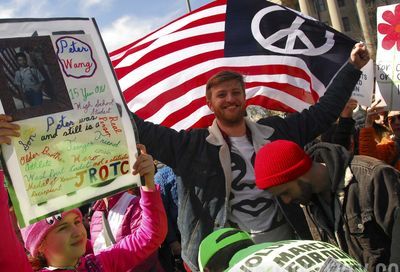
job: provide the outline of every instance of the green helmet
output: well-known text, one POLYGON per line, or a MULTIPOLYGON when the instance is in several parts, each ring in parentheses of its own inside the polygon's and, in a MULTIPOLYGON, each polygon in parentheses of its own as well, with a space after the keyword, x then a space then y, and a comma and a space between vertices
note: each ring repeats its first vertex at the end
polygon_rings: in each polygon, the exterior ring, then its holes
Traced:
POLYGON ((203 271, 206 266, 212 257, 222 250, 227 248, 227 247, 236 245, 240 242, 248 242, 244 245, 247 247, 251 244, 254 244, 252 240, 250 235, 246 232, 233 228, 223 228, 213 232, 203 239, 200 245, 199 250, 198 260, 200 271, 203 271))

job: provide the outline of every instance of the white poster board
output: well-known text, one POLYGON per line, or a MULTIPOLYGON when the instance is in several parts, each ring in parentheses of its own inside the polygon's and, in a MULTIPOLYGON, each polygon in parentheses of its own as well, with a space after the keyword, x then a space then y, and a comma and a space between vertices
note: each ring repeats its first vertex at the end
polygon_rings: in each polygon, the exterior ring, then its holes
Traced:
POLYGON ((359 105, 366 106, 370 106, 372 102, 373 91, 374 83, 374 64, 372 59, 370 59, 368 63, 361 69, 362 73, 359 80, 356 85, 352 94, 351 98, 357 100, 359 105))
POLYGON ((21 137, 13 137, 12 145, 2 145, 3 156, 10 181, 9 190, 20 226, 22 227, 59 212, 83 205, 105 196, 124 190, 139 182, 139 177, 130 174, 137 153, 134 129, 103 43, 94 19, 84 18, 55 18, 53 19, 30 19, 0 20, 0 85, 2 89, 0 96, 0 111, 12 116, 15 123, 20 125, 21 137))
POLYGON ((395 7, 399 8, 400 3, 394 5, 382 6, 377 8, 377 48, 376 71, 376 88, 381 94, 384 100, 383 104, 387 105, 388 110, 400 110, 400 41, 395 28, 399 26, 394 23, 393 18, 399 22, 400 13, 395 14, 395 7))

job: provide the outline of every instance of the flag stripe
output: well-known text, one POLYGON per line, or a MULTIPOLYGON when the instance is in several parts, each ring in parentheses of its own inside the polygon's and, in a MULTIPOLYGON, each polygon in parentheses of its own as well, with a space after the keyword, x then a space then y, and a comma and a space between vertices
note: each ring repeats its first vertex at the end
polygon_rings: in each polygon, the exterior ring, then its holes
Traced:
MULTIPOLYGON (((118 77, 122 79, 128 74, 132 71, 137 69, 142 66, 152 64, 152 60, 153 61, 161 62, 161 66, 163 59, 171 59, 174 57, 168 54, 180 55, 180 57, 185 56, 184 53, 189 50, 195 51, 199 48, 205 48, 201 51, 208 51, 211 49, 207 47, 214 43, 218 42, 223 44, 224 36, 224 32, 218 32, 216 33, 211 33, 203 34, 178 40, 161 46, 154 50, 141 56, 136 56, 137 60, 133 62, 126 66, 120 67, 121 68, 116 67, 115 70, 118 77)), ((126 79, 124 81, 132 80, 132 75, 126 79)))
MULTIPOLYGON (((148 75, 144 78, 138 82, 125 89, 128 93, 126 94, 126 98, 130 100, 133 99, 140 94, 144 92, 149 93, 148 89, 151 89, 155 86, 160 83, 160 79, 164 78, 168 78, 172 77, 180 71, 181 71, 183 67, 191 67, 203 63, 207 60, 214 59, 223 56, 223 50, 217 50, 219 51, 214 51, 202 53, 183 60, 179 62, 170 65, 164 68, 158 70, 154 73, 148 75)), ((165 88, 165 84, 163 87, 165 88)), ((152 94, 155 95, 156 93, 152 94)))
POLYGON ((193 127, 194 124, 199 120, 199 116, 202 116, 212 114, 209 108, 205 105, 203 106, 192 113, 186 118, 181 120, 171 127, 172 128, 178 131, 184 129, 188 128, 193 127))
POLYGON ((123 47, 123 50, 118 49, 111 53, 110 54, 111 60, 115 63, 119 61, 117 60, 123 59, 130 53, 130 49, 136 46, 140 45, 156 40, 161 37, 168 34, 173 33, 178 30, 182 28, 186 25, 196 20, 219 14, 225 15, 226 10, 226 6, 225 1, 215 1, 204 7, 186 15, 172 22, 148 35, 137 41, 128 46, 123 47))
POLYGON ((289 112, 296 112, 296 110, 290 107, 282 102, 269 97, 263 96, 259 95, 261 96, 252 97, 251 99, 247 100, 247 104, 250 105, 257 105, 261 106, 265 108, 267 104, 268 109, 289 112))
MULTIPOLYGON (((144 55, 148 54, 152 52, 158 48, 172 43, 184 39, 192 37, 200 36, 201 35, 222 32, 224 31, 225 24, 222 22, 215 23, 209 24, 197 27, 190 29, 172 33, 161 38, 151 43, 144 49, 137 52, 131 52, 125 59, 115 66, 115 68, 118 68, 132 65, 134 63, 144 56, 144 55)), ((197 40, 191 40, 196 41, 193 45, 202 43, 197 40)), ((224 37, 221 38, 215 41, 223 41, 224 37)), ((192 44, 186 44, 189 46, 192 44)), ((171 50, 169 53, 173 52, 171 50)))
POLYGON ((162 122, 159 124, 169 127, 171 127, 177 123, 177 120, 182 120, 186 118, 193 112, 199 109, 205 105, 204 101, 206 97, 202 97, 197 99, 192 100, 189 104, 175 111, 171 114, 162 122))
POLYGON ((247 84, 248 88, 250 88, 254 86, 261 86, 266 87, 272 89, 276 89, 289 94, 292 96, 297 98, 311 105, 315 103, 315 102, 311 93, 307 93, 305 90, 293 85, 287 83, 269 82, 266 83, 262 82, 256 82, 253 84, 247 84))
MULTIPOLYGON (((192 125, 191 128, 204 128, 206 127, 213 122, 214 118, 214 114, 212 113, 210 113, 207 115, 202 116, 199 120, 192 125)), ((179 129, 175 129, 178 130, 179 132, 179 129)))

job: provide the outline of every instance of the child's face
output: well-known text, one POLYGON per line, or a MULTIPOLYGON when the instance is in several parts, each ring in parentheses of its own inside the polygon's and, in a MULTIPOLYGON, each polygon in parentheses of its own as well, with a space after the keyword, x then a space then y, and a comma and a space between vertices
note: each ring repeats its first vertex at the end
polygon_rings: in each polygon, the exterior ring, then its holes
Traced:
POLYGON ((86 249, 87 235, 85 228, 80 217, 75 213, 68 213, 46 236, 43 246, 43 252, 49 265, 57 267, 62 266, 71 266, 75 265, 79 258, 84 254, 86 249))

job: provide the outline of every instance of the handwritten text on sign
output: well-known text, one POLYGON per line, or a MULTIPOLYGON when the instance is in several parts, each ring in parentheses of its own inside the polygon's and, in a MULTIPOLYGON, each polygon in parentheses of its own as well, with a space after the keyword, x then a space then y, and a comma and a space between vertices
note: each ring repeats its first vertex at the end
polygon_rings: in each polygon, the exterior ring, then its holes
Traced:
POLYGON ((66 76, 76 78, 80 78, 91 77, 95 72, 97 68, 97 64, 93 57, 93 53, 92 49, 90 45, 78 39, 73 37, 67 36, 60 38, 56 41, 57 51, 57 55, 58 59, 61 64, 62 69, 66 76))
POLYGON ((107 100, 103 99, 92 104, 93 111, 103 112, 105 107, 109 115, 89 115, 76 119, 72 119, 64 113, 47 116, 42 123, 37 123, 33 126, 25 125, 22 129, 16 148, 28 195, 32 204, 40 203, 61 195, 69 194, 87 186, 100 186, 105 185, 116 177, 129 174, 129 158, 120 117, 115 106, 108 109, 108 105, 112 103, 113 99, 107 100))

